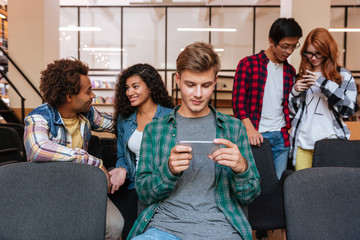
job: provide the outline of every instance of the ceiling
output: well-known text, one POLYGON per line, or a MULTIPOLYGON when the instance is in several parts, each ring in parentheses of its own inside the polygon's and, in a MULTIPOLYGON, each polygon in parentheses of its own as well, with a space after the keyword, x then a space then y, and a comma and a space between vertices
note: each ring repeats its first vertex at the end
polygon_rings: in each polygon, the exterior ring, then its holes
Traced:
MULTIPOLYGON (((118 6, 141 5, 167 6, 178 5, 204 5, 208 6, 215 5, 219 6, 234 5, 239 5, 237 6, 246 5, 280 5, 281 1, 289 1, 287 0, 120 0, 77 0, 59 0, 61 6, 118 6)), ((360 0, 330 0, 332 5, 360 5, 360 0)), ((6 0, 0 0, 1 1, 8 1, 6 0)))

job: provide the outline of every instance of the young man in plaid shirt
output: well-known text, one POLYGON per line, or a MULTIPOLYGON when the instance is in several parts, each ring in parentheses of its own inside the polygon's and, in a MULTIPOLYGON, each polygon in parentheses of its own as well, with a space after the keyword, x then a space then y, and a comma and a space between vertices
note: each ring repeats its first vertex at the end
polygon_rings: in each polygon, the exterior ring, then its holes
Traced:
POLYGON ((219 57, 214 51, 211 45, 197 42, 186 47, 179 55, 176 62, 177 66, 176 81, 182 95, 182 105, 175 108, 169 115, 149 123, 144 130, 135 185, 140 200, 148 206, 138 218, 128 238, 136 240, 143 239, 192 239, 252 239, 251 228, 243 211, 242 207, 254 200, 260 193, 260 181, 258 172, 255 165, 244 127, 240 120, 218 112, 208 104, 214 90, 220 65, 219 57), (178 143, 183 140, 203 140, 212 141, 222 147, 208 155, 192 153, 192 148, 178 143))
MULTIPOLYGON (((109 173, 103 164, 102 160, 90 155, 87 151, 91 135, 91 130, 108 132, 112 130, 113 121, 111 116, 99 112, 91 106, 92 100, 95 96, 88 76, 89 67, 78 60, 65 59, 56 60, 47 66, 45 70, 41 72, 40 90, 46 103, 34 109, 25 119, 25 127, 24 140, 28 161, 33 162, 74 162, 86 164, 100 168, 106 176, 108 181, 108 189, 110 189, 109 173)), ((106 225, 105 240, 115 240, 120 239, 124 223, 124 219, 119 211, 108 197, 107 202, 106 225)))
POLYGON ((272 25, 269 32, 269 41, 270 45, 266 51, 263 50, 257 54, 243 58, 238 65, 234 81, 232 101, 233 110, 235 117, 241 119, 246 129, 249 141, 251 145, 259 145, 263 142, 263 138, 267 138, 271 143, 276 173, 279 180, 287 165, 289 146, 289 138, 288 131, 290 127, 290 122, 288 104, 289 93, 290 93, 295 75, 295 69, 287 62, 287 58, 292 54, 294 50, 300 46, 298 41, 302 34, 302 30, 298 23, 292 18, 278 18, 272 25))

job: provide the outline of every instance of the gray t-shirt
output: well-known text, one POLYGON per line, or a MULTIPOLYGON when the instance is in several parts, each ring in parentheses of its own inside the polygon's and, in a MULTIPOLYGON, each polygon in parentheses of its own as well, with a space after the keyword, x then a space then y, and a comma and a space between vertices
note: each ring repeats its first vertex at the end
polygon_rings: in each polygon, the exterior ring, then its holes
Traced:
MULTIPOLYGON (((215 163, 204 155, 193 155, 189 168, 185 170, 169 197, 163 201, 161 205, 157 208, 154 216, 150 222, 148 228, 154 227, 158 229, 172 234, 184 240, 209 239, 217 239, 226 240, 241 239, 238 233, 227 220, 225 216, 216 205, 214 192, 215 182, 215 163)), ((185 118, 176 112, 176 118, 177 136, 176 141, 178 145, 180 140, 187 140, 191 141, 198 140, 213 140, 216 136, 216 125, 214 113, 212 111, 207 116, 196 118, 185 118)))

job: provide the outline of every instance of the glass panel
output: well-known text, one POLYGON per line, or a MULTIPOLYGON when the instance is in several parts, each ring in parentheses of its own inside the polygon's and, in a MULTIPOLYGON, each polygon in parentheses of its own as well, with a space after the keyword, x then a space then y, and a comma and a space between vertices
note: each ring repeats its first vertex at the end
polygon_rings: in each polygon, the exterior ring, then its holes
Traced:
MULTIPOLYGON (((74 31, 61 31, 59 32, 60 48, 60 55, 59 53, 60 58, 64 58, 73 57, 77 59, 78 59, 78 48, 77 50, 78 42, 78 32, 74 31)), ((77 12, 77 8, 71 7, 73 8, 60 8, 60 27, 77 26, 77 19, 78 15, 77 12)))
MULTIPOLYGON (((331 8, 330 23, 330 28, 343 28, 344 26, 345 11, 344 8, 331 8)), ((343 54, 345 50, 344 49, 344 33, 340 32, 331 32, 331 33, 338 45, 339 53, 339 58, 338 60, 340 65, 344 65, 344 54, 343 54)))
MULTIPOLYGON (((349 70, 358 71, 360 70, 359 60, 360 58, 360 32, 351 32, 347 33, 347 43, 346 66, 349 70)), ((348 8, 348 28, 360 28, 360 9, 358 8, 348 8)))
POLYGON ((199 41, 209 42, 209 32, 197 31, 198 32, 186 31, 178 31, 177 28, 186 28, 205 27, 209 27, 209 8, 205 7, 191 7, 187 8, 168 8, 168 29, 167 34, 168 44, 167 55, 168 69, 176 69, 176 58, 183 48, 192 43, 199 41))
POLYGON ((215 48, 223 50, 218 52, 221 60, 222 65, 222 69, 236 69, 238 63, 240 59, 244 57, 252 54, 253 12, 253 8, 232 8, 212 8, 212 27, 236 28, 236 32, 211 32, 211 41, 215 48))
POLYGON ((119 7, 102 7, 104 8, 95 7, 93 8, 80 8, 80 23, 82 27, 96 27, 101 29, 101 31, 82 31, 80 35, 80 59, 89 64, 90 69, 120 69, 121 65, 120 61, 121 57, 120 40, 121 42, 121 12, 119 7))
POLYGON ((269 36, 269 31, 272 24, 280 15, 280 8, 278 8, 272 7, 274 8, 258 7, 260 8, 256 8, 255 37, 255 53, 257 53, 268 48, 269 44, 268 38, 269 36))
POLYGON ((157 68, 165 69, 165 8, 124 8, 123 14, 124 28, 124 46, 124 55, 123 60, 124 62, 123 67, 125 68, 137 63, 148 63, 157 68))

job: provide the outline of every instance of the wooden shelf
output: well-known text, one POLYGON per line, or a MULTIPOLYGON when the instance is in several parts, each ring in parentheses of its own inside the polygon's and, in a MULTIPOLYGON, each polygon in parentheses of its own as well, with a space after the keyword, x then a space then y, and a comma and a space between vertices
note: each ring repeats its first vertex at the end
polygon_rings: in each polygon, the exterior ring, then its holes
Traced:
POLYGON ((92 90, 108 90, 106 91, 112 90, 116 90, 113 88, 92 88, 92 90))
POLYGON ((215 91, 219 93, 220 92, 228 93, 232 93, 232 90, 217 90, 215 91))
POLYGON ((100 103, 92 103, 92 106, 113 106, 114 104, 100 103))
MULTIPOLYGON (((213 92, 215 93, 215 91, 217 92, 218 93, 222 93, 220 92, 227 93, 232 93, 232 90, 216 90, 213 92)), ((180 90, 175 88, 173 88, 172 91, 176 91, 180 92, 180 90)))

